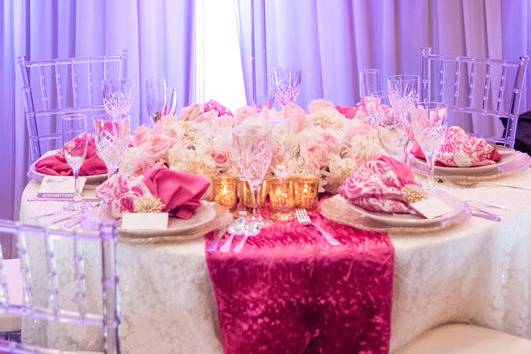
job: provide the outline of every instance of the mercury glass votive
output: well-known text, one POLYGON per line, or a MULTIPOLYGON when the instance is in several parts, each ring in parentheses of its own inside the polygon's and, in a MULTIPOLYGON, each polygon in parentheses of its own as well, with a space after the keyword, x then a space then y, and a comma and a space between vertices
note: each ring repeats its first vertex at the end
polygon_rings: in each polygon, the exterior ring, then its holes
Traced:
POLYGON ((295 207, 302 208, 308 210, 313 210, 317 208, 318 203, 318 199, 319 179, 313 176, 295 176, 287 179, 293 184, 295 207))
POLYGON ((254 205, 253 197, 250 190, 248 182, 247 182, 240 178, 239 182, 238 195, 239 193, 240 203, 246 208, 259 208, 264 206, 267 195, 267 184, 266 179, 259 188, 258 194, 258 205, 254 205))
POLYGON ((272 217, 274 219, 284 221, 289 221, 294 217, 293 211, 295 207, 295 201, 294 190, 292 181, 285 179, 280 179, 276 178, 269 181, 269 198, 271 211, 273 212, 272 217))
POLYGON ((234 211, 237 205, 238 199, 238 178, 230 176, 219 176, 214 178, 213 185, 214 201, 220 205, 232 211, 234 211))

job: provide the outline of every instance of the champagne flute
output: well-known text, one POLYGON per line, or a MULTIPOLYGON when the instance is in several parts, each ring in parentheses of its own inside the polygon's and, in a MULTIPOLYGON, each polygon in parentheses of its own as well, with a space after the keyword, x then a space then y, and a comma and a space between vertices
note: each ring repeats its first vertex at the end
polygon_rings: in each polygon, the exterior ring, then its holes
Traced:
POLYGON ((105 162, 107 169, 109 178, 118 171, 124 154, 128 146, 130 133, 130 120, 128 115, 118 119, 106 116, 94 118, 93 123, 95 143, 98 156, 105 162))
POLYGON ((84 162, 86 156, 88 144, 87 123, 86 115, 76 113, 78 114, 69 114, 61 116, 63 147, 63 153, 68 163, 73 170, 74 180, 74 191, 73 202, 66 206, 65 209, 70 210, 82 210, 82 200, 81 191, 79 187, 79 171, 84 162))
POLYGON ((167 95, 167 91, 166 82, 164 78, 152 79, 147 79, 146 84, 147 108, 148 114, 153 124, 154 124, 159 120, 161 116, 167 113, 168 108, 166 99, 167 95))
POLYGON ((436 158, 443 143, 445 138, 447 127, 447 108, 446 104, 438 102, 422 102, 412 111, 411 124, 414 137, 416 141, 419 145, 425 157, 429 169, 428 180, 428 189, 433 189, 435 185, 434 171, 436 158))
POLYGON ((360 71, 359 75, 360 97, 369 96, 376 92, 381 90, 380 84, 381 80, 379 70, 375 69, 364 69, 360 71))
POLYGON ((301 76, 301 69, 293 69, 281 67, 276 67, 271 72, 271 78, 270 82, 274 98, 278 101, 281 106, 285 106, 289 104, 294 103, 300 92, 301 76))

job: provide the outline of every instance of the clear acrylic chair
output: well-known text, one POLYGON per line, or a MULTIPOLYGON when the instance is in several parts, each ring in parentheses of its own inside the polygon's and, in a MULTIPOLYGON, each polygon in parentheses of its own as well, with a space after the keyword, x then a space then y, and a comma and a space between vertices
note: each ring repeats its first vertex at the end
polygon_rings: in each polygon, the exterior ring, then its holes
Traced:
POLYGON ((423 48, 422 53, 421 100, 443 102, 448 105, 449 118, 460 125, 468 132, 484 138, 491 143, 499 144, 509 147, 514 147, 518 118, 520 102, 528 59, 528 55, 523 55, 516 61, 474 58, 476 57, 448 56, 432 54, 431 48, 423 48))
POLYGON ((113 78, 126 79, 128 53, 124 48, 120 55, 83 58, 62 58, 39 61, 28 61, 23 57, 18 58, 19 73, 25 106, 25 117, 29 136, 32 161, 37 159, 48 150, 59 148, 62 144, 62 138, 58 118, 61 114, 74 113, 96 114, 104 111, 101 95, 101 82, 106 79, 113 78))
MULTIPOLYGON (((0 313, 14 314, 27 318, 48 323, 58 323, 85 329, 99 329, 103 339, 103 352, 107 354, 120 353, 119 336, 118 277, 116 273, 116 244, 117 232, 114 223, 100 224, 98 231, 69 231, 24 224, 6 220, 0 220, 0 236, 7 237, 16 236, 21 269, 23 297, 21 305, 10 302, 8 285, 6 281, 5 264, 2 252, 0 252, 0 313), (86 281, 88 274, 85 269, 88 262, 86 253, 88 247, 96 247, 100 256, 101 278, 101 311, 92 311, 88 302, 86 281), (37 264, 44 267, 47 286, 47 297, 45 305, 37 304, 34 298, 35 285, 38 280, 32 271, 37 264), (59 286, 60 279, 72 279, 68 285, 74 293, 65 297, 66 287, 59 286), (42 243, 44 251, 40 254, 32 253, 30 244, 42 243), (60 254, 69 254, 68 262, 64 262, 60 254), (64 252, 66 246, 71 252, 64 252)), ((0 352, 19 353, 72 353, 72 352, 21 343, 0 339, 0 352)))

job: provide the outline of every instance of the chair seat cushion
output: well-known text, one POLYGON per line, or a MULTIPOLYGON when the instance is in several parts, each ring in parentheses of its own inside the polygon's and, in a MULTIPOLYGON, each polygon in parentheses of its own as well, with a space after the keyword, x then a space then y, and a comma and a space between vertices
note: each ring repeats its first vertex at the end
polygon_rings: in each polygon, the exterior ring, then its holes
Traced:
POLYGON ((526 354, 531 353, 531 340, 526 339, 490 329, 466 324, 450 324, 435 328, 423 334, 398 352, 397 354, 427 354, 431 353, 444 354, 497 354, 501 353, 508 354, 526 354))

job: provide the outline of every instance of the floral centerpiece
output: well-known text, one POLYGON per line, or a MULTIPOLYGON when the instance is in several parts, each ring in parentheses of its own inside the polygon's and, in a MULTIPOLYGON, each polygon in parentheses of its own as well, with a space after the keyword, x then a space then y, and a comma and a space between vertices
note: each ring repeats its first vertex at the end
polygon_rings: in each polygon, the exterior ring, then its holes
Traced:
POLYGON ((171 170, 200 175, 211 179, 220 175, 238 175, 231 156, 232 140, 231 129, 248 119, 265 119, 275 122, 272 126, 273 146, 273 158, 270 175, 277 164, 285 165, 289 174, 294 175, 300 174, 316 176, 320 178, 322 190, 335 193, 337 189, 356 168, 365 162, 376 158, 384 152, 378 140, 377 133, 367 122, 367 111, 362 103, 355 107, 337 107, 327 100, 315 100, 310 103, 307 111, 296 105, 285 106, 280 110, 266 109, 259 111, 256 107, 246 106, 232 112, 215 101, 210 101, 203 105, 195 104, 185 107, 178 116, 163 116, 152 129, 142 125, 137 129, 132 139, 131 145, 124 157, 119 174, 134 177, 141 176, 150 168, 166 166, 171 170))

